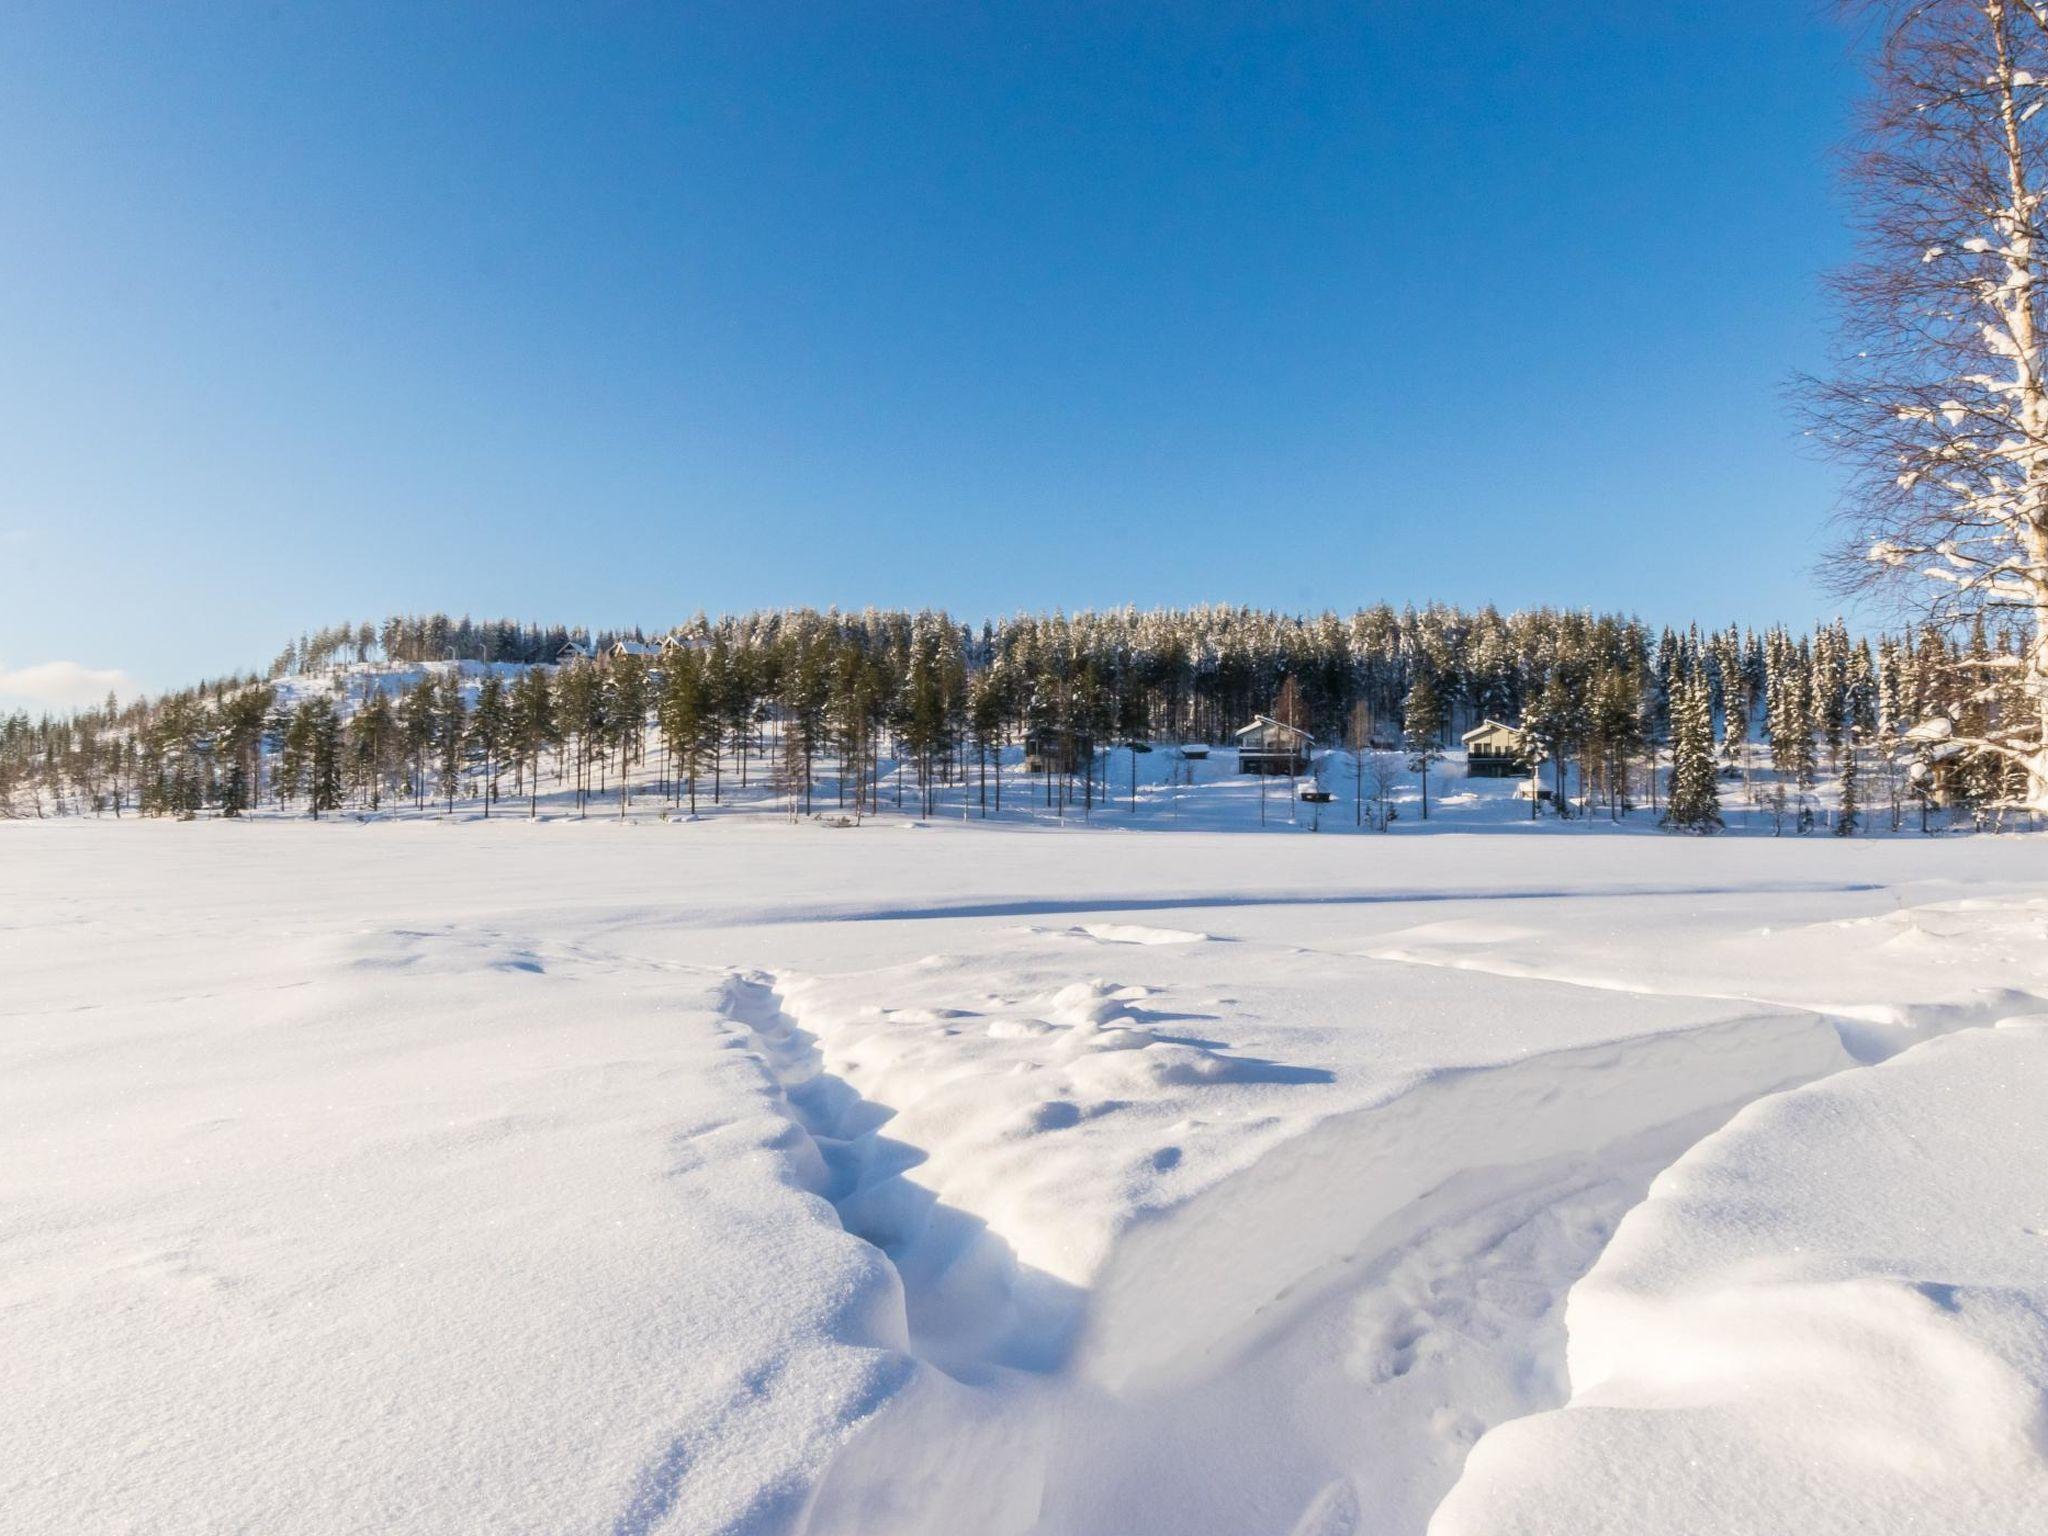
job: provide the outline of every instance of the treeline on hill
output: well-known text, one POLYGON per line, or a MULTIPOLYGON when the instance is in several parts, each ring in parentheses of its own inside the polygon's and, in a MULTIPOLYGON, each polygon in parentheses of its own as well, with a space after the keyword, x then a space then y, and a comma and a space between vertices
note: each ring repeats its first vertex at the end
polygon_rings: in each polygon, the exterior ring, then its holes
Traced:
POLYGON ((414 665, 444 661, 526 664, 551 663, 572 643, 590 650, 606 649, 621 639, 645 643, 646 633, 638 629, 598 632, 594 637, 588 629, 537 625, 509 620, 480 621, 439 614, 392 616, 380 623, 345 623, 308 632, 285 646, 267 673, 272 679, 314 672, 349 662, 364 663, 375 657, 393 664, 414 665))
POLYGON ((1043 794, 1093 803, 1101 751, 1126 740, 1219 741, 1258 712, 1272 714, 1355 750, 1402 751, 1421 772, 1463 725, 1488 717, 1512 724, 1553 774, 1557 812, 1596 807, 1618 816, 1645 795, 1674 826, 1703 831, 1719 824, 1717 779, 1745 741, 1764 740, 1800 830, 1812 820, 1807 795, 1825 775, 1840 778, 1848 828, 1875 793, 1889 794, 1895 826, 1903 803, 1947 807, 1986 821, 2025 796, 2024 771, 2009 760, 1950 751, 1942 734, 1995 736, 2001 716, 2024 720, 2018 634, 1925 632, 1871 643, 1834 622, 1810 633, 1661 629, 1613 614, 1380 608, 1299 618, 1232 607, 1023 616, 973 629, 936 612, 768 612, 687 623, 654 647, 645 636, 430 616, 324 629, 291 644, 266 678, 229 678, 158 698, 35 720, 19 713, 0 723, 0 809, 12 814, 236 815, 265 803, 322 813, 401 801, 491 807, 508 794, 534 803, 545 780, 590 795, 635 793, 632 771, 658 753, 658 792, 678 804, 723 798, 728 776, 771 775, 793 812, 813 808, 828 764, 834 805, 874 810, 888 763, 927 813, 940 786, 968 784, 989 807, 989 763, 1004 746, 1023 742, 1049 764, 1043 794), (525 663, 464 679, 448 660, 525 663), (572 641, 592 654, 554 665, 572 641), (1945 732, 1914 728, 1938 715, 1945 732))

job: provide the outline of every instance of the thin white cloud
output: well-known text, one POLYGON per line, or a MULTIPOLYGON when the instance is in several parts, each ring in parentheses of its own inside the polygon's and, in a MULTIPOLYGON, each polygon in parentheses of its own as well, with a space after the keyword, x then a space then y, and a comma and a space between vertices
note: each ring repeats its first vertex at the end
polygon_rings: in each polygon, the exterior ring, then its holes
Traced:
POLYGON ((110 690, 125 700, 140 694, 140 686, 128 673, 116 668, 93 668, 74 661, 59 660, 14 669, 0 668, 0 705, 58 710, 77 708, 100 703, 110 690))

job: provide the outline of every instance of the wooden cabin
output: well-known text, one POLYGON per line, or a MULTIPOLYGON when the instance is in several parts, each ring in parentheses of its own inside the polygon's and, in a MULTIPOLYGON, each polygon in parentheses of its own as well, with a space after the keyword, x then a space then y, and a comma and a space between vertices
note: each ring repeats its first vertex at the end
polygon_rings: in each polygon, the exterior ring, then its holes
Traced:
POLYGON ((595 653, 592 649, 573 641, 564 645, 558 652, 555 658, 555 665, 560 666, 570 665, 592 659, 595 653))
POLYGON ((635 657, 645 660, 656 660, 661 654, 660 647, 645 642, 623 639, 614 642, 608 651, 608 655, 613 658, 635 657))
POLYGON ((1089 737, 1053 730, 1031 732, 1026 738, 1023 767, 1026 773, 1078 774, 1084 765, 1092 761, 1093 743, 1089 737))
POLYGON ((1467 776, 1501 778, 1527 776, 1531 771, 1531 764, 1523 746, 1520 731, 1490 718, 1463 735, 1462 739, 1467 755, 1467 776))
POLYGON ((1315 740, 1311 734, 1299 727, 1259 714, 1253 722, 1234 733, 1241 773, 1299 777, 1308 771, 1315 740))

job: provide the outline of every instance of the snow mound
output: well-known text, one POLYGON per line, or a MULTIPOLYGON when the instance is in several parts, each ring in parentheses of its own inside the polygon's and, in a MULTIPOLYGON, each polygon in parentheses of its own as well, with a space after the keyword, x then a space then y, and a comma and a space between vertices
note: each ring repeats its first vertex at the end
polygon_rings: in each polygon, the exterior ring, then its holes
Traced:
POLYGON ((1187 944, 1207 942, 1211 936, 1203 932, 1132 924, 1100 923, 1081 925, 1072 931, 1106 944, 1125 944, 1150 946, 1187 944))
POLYGON ((1947 1036, 1875 1066, 1757 1103, 1661 1176, 1568 1303, 1570 1404, 1502 1427, 1483 1438, 1431 1525, 1432 1536, 1656 1532, 1750 1536, 1969 1532, 1981 1536, 2048 1530, 2048 1200, 2041 1177, 2048 1141, 2040 1107, 2048 1090, 2048 1028, 2017 1019, 2003 1028, 1947 1036))

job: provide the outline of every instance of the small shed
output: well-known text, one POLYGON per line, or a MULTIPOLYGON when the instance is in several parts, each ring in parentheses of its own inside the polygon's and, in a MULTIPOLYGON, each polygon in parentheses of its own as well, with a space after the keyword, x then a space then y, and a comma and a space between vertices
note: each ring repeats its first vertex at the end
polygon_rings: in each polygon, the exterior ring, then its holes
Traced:
POLYGON ((1467 777, 1519 777, 1531 773, 1531 765, 1518 729, 1488 718, 1462 736, 1462 740, 1467 752, 1467 777))
POLYGON ((1257 715, 1253 722, 1234 733, 1241 772, 1251 774, 1298 776, 1307 772, 1314 743, 1313 735, 1301 728, 1265 715, 1257 715))

